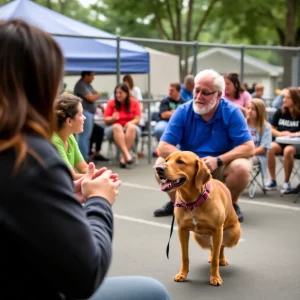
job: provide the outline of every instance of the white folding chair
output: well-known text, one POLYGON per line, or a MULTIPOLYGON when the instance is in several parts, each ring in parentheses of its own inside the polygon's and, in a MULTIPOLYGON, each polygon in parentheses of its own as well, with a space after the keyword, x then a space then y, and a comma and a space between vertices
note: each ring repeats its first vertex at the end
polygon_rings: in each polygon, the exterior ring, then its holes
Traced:
POLYGON ((264 180, 260 164, 259 164, 252 166, 251 175, 251 180, 248 186, 247 191, 248 189, 248 194, 251 199, 254 198, 257 188, 258 185, 265 195, 266 194, 266 190, 264 187, 264 180), (261 181, 260 183, 258 179, 259 175, 261 175, 261 181))

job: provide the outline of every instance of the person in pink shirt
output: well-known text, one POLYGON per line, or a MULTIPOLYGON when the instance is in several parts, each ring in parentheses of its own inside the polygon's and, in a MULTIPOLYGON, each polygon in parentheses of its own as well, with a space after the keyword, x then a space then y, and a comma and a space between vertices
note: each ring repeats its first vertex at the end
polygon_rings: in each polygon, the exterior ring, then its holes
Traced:
POLYGON ((247 109, 248 102, 252 99, 252 98, 250 94, 247 90, 245 90, 239 79, 239 77, 237 73, 228 73, 228 74, 224 76, 225 82, 225 93, 224 97, 228 100, 234 103, 239 106, 245 116, 247 109))

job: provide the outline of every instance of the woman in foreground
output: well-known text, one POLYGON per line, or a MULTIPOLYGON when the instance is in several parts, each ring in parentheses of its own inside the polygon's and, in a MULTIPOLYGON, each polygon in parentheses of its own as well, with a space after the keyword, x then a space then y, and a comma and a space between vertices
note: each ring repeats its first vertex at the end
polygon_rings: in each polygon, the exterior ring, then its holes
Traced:
POLYGON ((112 251, 113 221, 111 206, 114 202, 120 182, 117 175, 103 168, 95 173, 95 166, 90 163, 85 177, 73 183, 72 177, 68 167, 60 157, 50 140, 55 127, 55 121, 53 111, 53 102, 57 95, 62 77, 64 60, 61 49, 51 36, 17 19, 0 23, 0 44, 0 162, 1 166, 0 185, 1 192, 0 205, 0 221, 1 242, 0 255, 1 299, 85 299, 92 296, 92 299, 169 299, 168 291, 154 279, 143 277, 132 278, 128 277, 110 278, 101 285, 110 264, 112 251), (83 208, 79 200, 86 203, 83 208))

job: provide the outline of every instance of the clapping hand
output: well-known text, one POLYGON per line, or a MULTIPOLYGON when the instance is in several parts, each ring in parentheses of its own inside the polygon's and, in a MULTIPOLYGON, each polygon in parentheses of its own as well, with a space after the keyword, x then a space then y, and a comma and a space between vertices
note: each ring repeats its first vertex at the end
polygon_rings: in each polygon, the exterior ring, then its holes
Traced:
MULTIPOLYGON (((113 174, 112 172, 107 170, 108 169, 104 167, 96 171, 95 169, 95 165, 91 162, 88 166, 87 174, 81 178, 75 181, 74 180, 74 184, 75 194, 79 202, 83 204, 85 203, 87 198, 83 195, 82 190, 82 184, 84 180, 87 176, 89 180, 93 180, 99 177, 106 172, 108 172, 110 181, 113 182, 117 189, 117 187, 122 183, 119 179, 117 174, 113 174)), ((116 194, 117 196, 118 192, 116 189, 116 194)))
POLYGON ((83 196, 81 190, 81 184, 84 177, 84 176, 79 179, 74 181, 73 180, 74 186, 75 195, 78 201, 83 204, 86 200, 83 196))
POLYGON ((103 169, 105 170, 98 170, 95 174, 95 165, 92 163, 90 163, 87 172, 82 181, 81 186, 82 195, 86 199, 93 197, 101 197, 107 200, 111 205, 114 203, 115 199, 119 192, 117 189, 121 184, 117 174, 113 174, 111 170, 103 169))

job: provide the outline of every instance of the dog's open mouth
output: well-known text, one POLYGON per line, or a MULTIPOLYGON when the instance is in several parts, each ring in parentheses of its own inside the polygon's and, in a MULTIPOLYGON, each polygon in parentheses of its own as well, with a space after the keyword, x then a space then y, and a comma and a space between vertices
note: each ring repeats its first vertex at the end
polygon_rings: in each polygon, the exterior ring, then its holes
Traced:
POLYGON ((170 180, 164 177, 160 176, 160 182, 161 180, 160 186, 161 190, 166 192, 172 190, 174 188, 181 186, 186 180, 186 178, 179 178, 175 180, 170 180))

